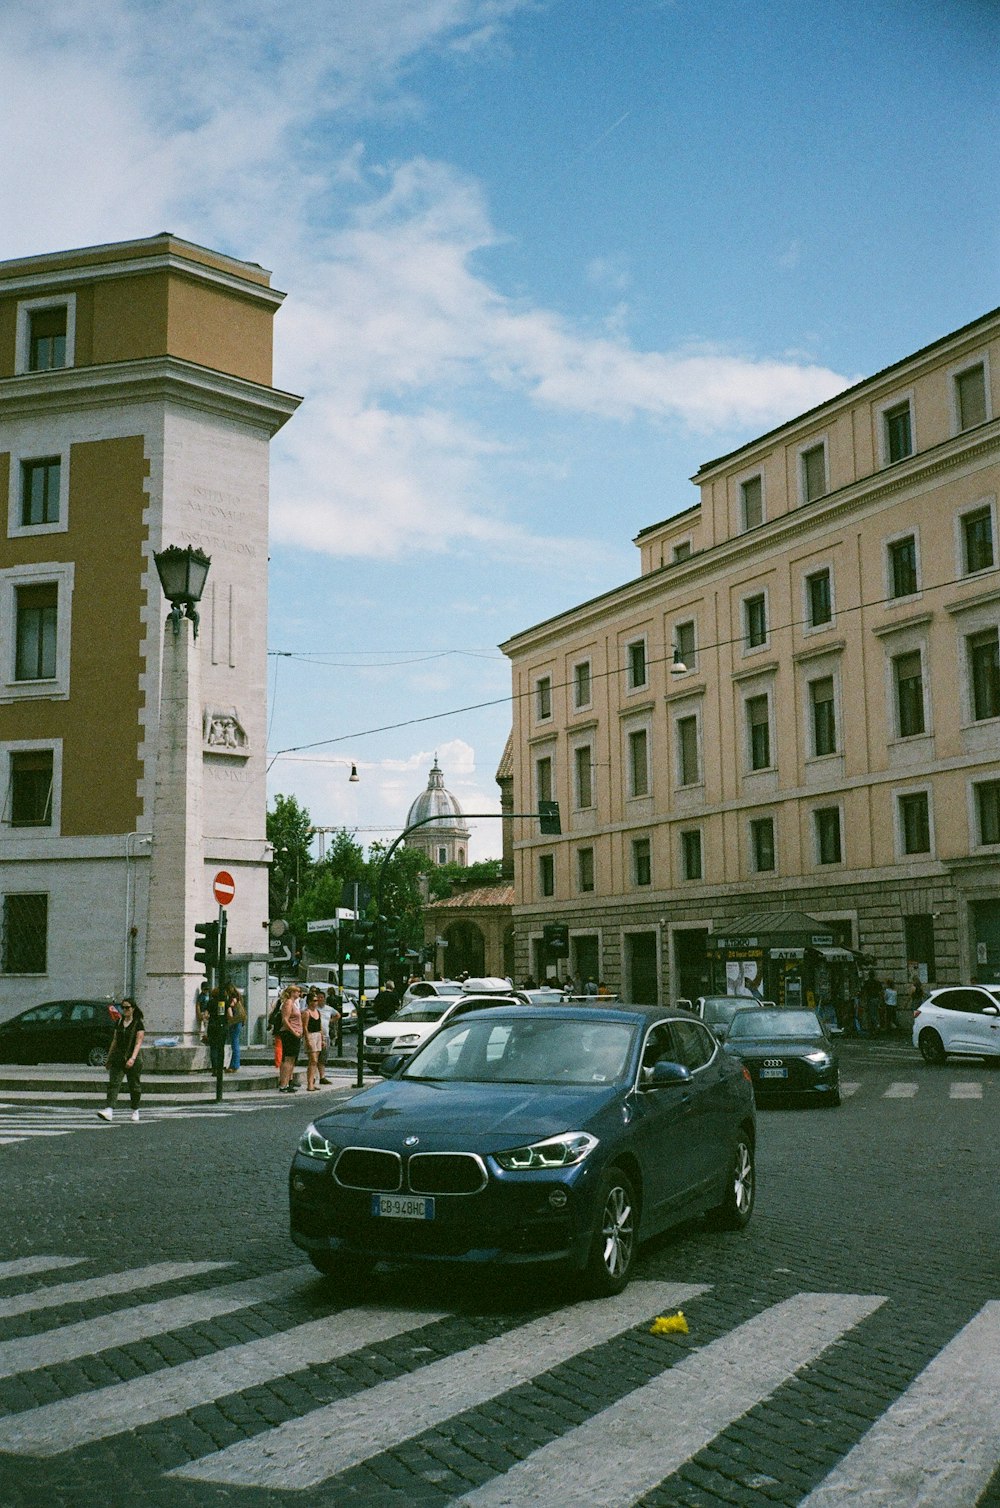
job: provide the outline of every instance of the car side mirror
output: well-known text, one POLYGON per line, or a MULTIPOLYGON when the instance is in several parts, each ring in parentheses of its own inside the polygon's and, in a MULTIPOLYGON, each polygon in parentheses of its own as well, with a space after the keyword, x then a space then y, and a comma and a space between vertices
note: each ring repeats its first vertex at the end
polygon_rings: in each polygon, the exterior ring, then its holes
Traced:
POLYGON ((989 1004, 983 1007, 982 1014, 984 1015, 993 1017, 1000 1016, 1000 1006, 989 1004))
POLYGON ((645 1086, 650 1089, 662 1089, 690 1083, 692 1079, 692 1074, 686 1066, 673 1061, 661 1060, 654 1064, 645 1086))
POLYGON ((391 1054, 383 1060, 380 1071, 383 1077, 392 1077, 396 1075, 407 1060, 408 1055, 402 1054, 391 1054))

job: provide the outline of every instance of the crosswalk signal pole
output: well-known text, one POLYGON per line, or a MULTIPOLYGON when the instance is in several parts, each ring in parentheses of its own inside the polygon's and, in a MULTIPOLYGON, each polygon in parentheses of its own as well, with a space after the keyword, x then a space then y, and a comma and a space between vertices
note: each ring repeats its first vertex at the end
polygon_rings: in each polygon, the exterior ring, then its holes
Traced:
POLYGON ((224 992, 227 980, 226 908, 220 904, 218 911, 218 958, 216 974, 217 993, 214 1003, 216 1014, 216 1031, 220 1034, 221 1040, 217 1046, 216 1061, 216 1078, 215 1099, 217 1103, 223 1101, 226 1033, 226 1002, 224 992))

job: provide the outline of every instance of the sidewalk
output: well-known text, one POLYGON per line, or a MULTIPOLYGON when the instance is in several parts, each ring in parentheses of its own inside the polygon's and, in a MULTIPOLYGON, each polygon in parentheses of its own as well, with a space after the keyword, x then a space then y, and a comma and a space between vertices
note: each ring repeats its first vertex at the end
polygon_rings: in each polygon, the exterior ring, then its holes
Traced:
MULTIPOLYGON (((106 1069, 82 1065, 44 1064, 32 1066, 0 1065, 0 1103, 7 1106, 44 1104, 72 1107, 94 1107, 103 1103, 108 1077, 106 1069)), ((206 1070, 184 1074, 142 1074, 143 1105, 151 1106, 172 1106, 216 1103, 216 1076, 206 1070)), ((272 1063, 245 1062, 235 1074, 223 1074, 223 1102, 251 1094, 265 1102, 284 1103, 286 1096, 278 1096, 276 1071, 272 1063)), ((322 1105, 324 1100, 355 1091, 357 1069, 343 1060, 328 1065, 327 1073, 332 1082, 319 1088, 320 1100, 313 1102, 306 1096, 304 1064, 297 1068, 295 1078, 306 1103, 322 1105)), ((364 1080, 366 1086, 377 1079, 366 1069, 364 1080)), ((127 1088, 123 1085, 122 1094, 127 1101, 127 1088)))

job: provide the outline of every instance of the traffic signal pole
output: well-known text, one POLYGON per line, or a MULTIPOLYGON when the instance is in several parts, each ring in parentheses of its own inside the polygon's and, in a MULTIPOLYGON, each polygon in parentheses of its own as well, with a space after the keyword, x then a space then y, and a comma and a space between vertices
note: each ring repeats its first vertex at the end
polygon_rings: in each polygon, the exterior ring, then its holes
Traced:
POLYGON ((215 1002, 218 1020, 218 1029, 223 1036, 217 1052, 216 1083, 215 1099, 217 1103, 222 1102, 224 1086, 225 1032, 225 1021, 226 1009, 224 991, 227 981, 226 908, 220 904, 218 914, 218 958, 216 974, 216 988, 218 992, 215 1002))

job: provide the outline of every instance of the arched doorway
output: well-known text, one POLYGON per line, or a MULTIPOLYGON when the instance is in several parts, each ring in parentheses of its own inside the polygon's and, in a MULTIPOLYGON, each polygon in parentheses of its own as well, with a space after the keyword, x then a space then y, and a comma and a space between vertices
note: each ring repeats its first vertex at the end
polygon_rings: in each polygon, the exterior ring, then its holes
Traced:
POLYGON ((467 920, 451 924, 444 932, 448 944, 445 961, 445 970, 449 977, 454 978, 465 971, 474 976, 482 976, 485 971, 485 938, 479 927, 467 920))

